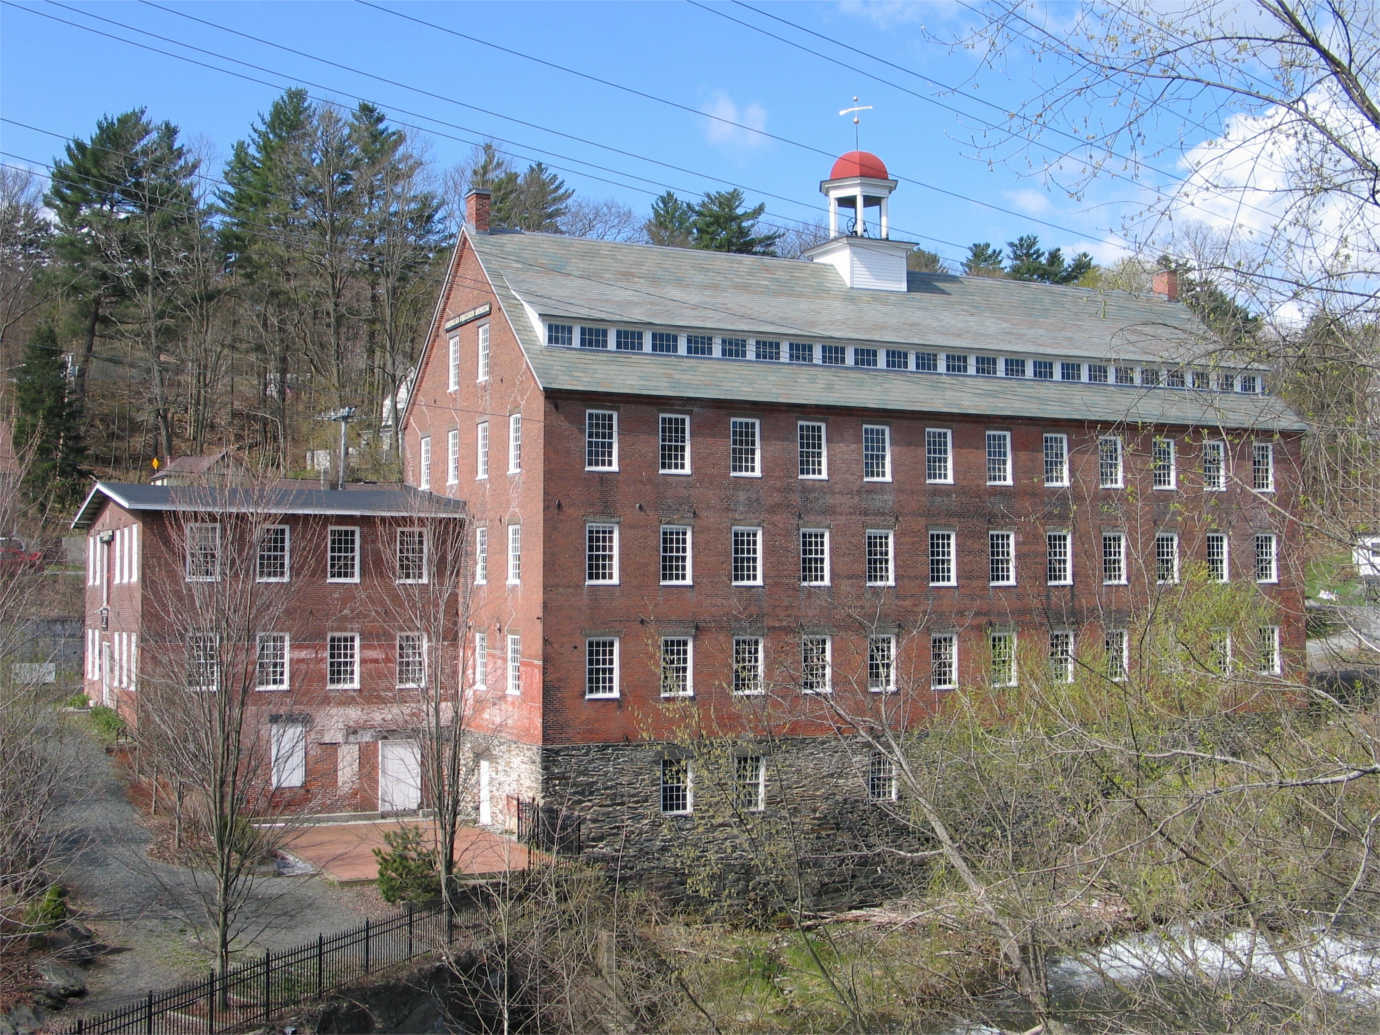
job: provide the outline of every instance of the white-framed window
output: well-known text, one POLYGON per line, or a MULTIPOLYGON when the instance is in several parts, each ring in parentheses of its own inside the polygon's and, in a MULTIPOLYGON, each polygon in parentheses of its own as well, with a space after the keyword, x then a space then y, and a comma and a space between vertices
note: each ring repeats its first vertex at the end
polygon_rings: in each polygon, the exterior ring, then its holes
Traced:
POLYGON ((1118 435, 1099 436, 1098 443, 1099 473, 1099 488, 1116 488, 1124 487, 1124 466, 1122 440, 1118 435))
POLYGON ((691 473, 690 419, 687 414, 659 414, 659 473, 673 475, 687 475, 691 473))
POLYGON ((258 633, 256 637, 256 690, 273 691, 289 689, 289 667, 290 663, 289 640, 287 633, 258 633))
POLYGON ((1011 433, 1007 431, 996 431, 988 430, 986 434, 986 463, 987 485, 1010 485, 1013 481, 1011 458, 1011 433))
POLYGON ((421 688, 426 682, 426 647, 424 634, 417 632, 402 632, 397 635, 396 644, 396 685, 400 688, 421 688))
MULTIPOLYGON (((448 485, 458 484, 460 467, 460 436, 458 428, 447 431, 446 472, 446 481, 448 485)), ((484 460, 477 473, 477 477, 487 477, 487 441, 488 425, 485 423, 479 426, 482 430, 482 447, 484 454, 484 460)))
POLYGON ((593 471, 618 471, 618 448, 617 425, 618 416, 616 411, 591 409, 586 411, 585 428, 585 469, 593 471))
POLYGON ((512 585, 519 584, 521 579, 521 525, 517 523, 508 525, 507 536, 507 584, 512 585))
POLYGON ((730 472, 733 477, 759 477, 761 473, 759 440, 760 436, 760 421, 754 418, 730 418, 730 472))
POLYGON ((870 586, 889 586, 895 584, 894 571, 894 534, 892 530, 882 530, 870 529, 865 532, 865 574, 866 584, 870 586))
POLYGON ((396 581, 400 583, 426 583, 428 579, 428 540, 426 528, 404 528, 397 530, 396 543, 396 581))
POLYGON ((823 422, 811 421, 798 421, 797 427, 798 437, 798 478, 822 480, 828 477, 827 460, 826 426, 823 422))
POLYGON ((1212 637, 1209 644, 1209 657, 1208 661, 1211 672, 1221 675, 1227 675, 1232 671, 1233 663, 1231 634, 1229 630, 1217 630, 1212 633, 1212 637))
POLYGON ((1277 675, 1282 672, 1280 645, 1280 629, 1277 625, 1262 626, 1258 629, 1257 648, 1257 669, 1260 674, 1277 675))
POLYGON ((1048 487, 1063 487, 1069 485, 1068 442, 1067 435, 1060 433, 1048 433, 1043 435, 1043 451, 1044 485, 1048 487))
POLYGON ((832 667, 831 662, 831 638, 826 635, 805 634, 801 638, 801 692, 810 694, 831 692, 832 667))
POLYGON ((957 584, 955 564, 955 532, 950 530, 930 530, 929 535, 929 584, 937 586, 952 586, 957 584))
POLYGON ((931 677, 931 688, 937 690, 952 689, 957 686, 957 637, 954 633, 931 634, 930 651, 931 677))
POLYGON ((617 328, 615 332, 615 351, 629 351, 642 352, 644 347, 644 333, 641 329, 617 328))
POLYGON ((1009 630, 994 630, 989 633, 990 681, 992 686, 1002 688, 1017 686, 1016 647, 1016 632, 1009 630))
POLYGON ((800 550, 800 577, 802 585, 828 585, 830 580, 829 547, 829 533, 827 529, 801 529, 799 534, 800 550))
POLYGON ((1255 579, 1257 583, 1277 583, 1278 577, 1277 536, 1272 533, 1259 533, 1254 535, 1255 579))
POLYGON ((1254 442, 1252 446, 1252 488, 1258 492, 1273 492, 1275 488, 1274 469, 1274 455, 1273 444, 1268 442, 1254 442))
POLYGON ((891 481, 891 471, 890 426, 884 425, 864 424, 862 429, 863 441, 863 481, 891 481))
POLYGON ((476 382, 485 382, 489 380, 490 357, 490 325, 483 324, 478 327, 476 374, 476 382))
POLYGON ((521 695, 521 638, 519 634, 509 634, 506 639, 505 691, 508 695, 521 695))
MULTIPOLYGON (((186 550, 185 577, 188 582, 214 582, 220 580, 220 560, 221 532, 219 523, 191 523, 186 526, 186 550)), ((101 544, 103 561, 105 544, 101 544)))
POLYGON ((327 581, 335 583, 356 583, 360 581, 360 531, 358 527, 330 526, 328 533, 327 581))
POLYGON ((1071 585, 1073 581, 1071 559, 1071 532, 1061 530, 1046 532, 1046 551, 1047 555, 1046 576, 1048 585, 1071 585))
POLYGON ((691 762, 685 758, 665 758, 661 762, 660 801, 662 815, 687 815, 691 813, 693 801, 691 762))
POLYGON ((1127 583, 1126 560, 1126 546, 1125 533, 1118 531, 1111 531, 1102 533, 1102 565, 1103 583, 1109 585, 1118 585, 1127 583))
POLYGON ((876 692, 889 692, 896 690, 895 673, 895 637, 891 635, 874 635, 869 637, 867 670, 868 690, 876 692))
POLYGON ((275 719, 270 719, 270 762, 272 786, 276 789, 301 787, 305 785, 306 767, 306 740, 307 724, 299 719, 275 719))
POLYGON ((763 580, 762 559, 762 529, 758 527, 743 527, 735 526, 732 530, 732 584, 737 585, 761 585, 763 580))
POLYGON ((897 784, 894 761, 890 756, 880 751, 873 750, 869 758, 867 781, 868 800, 873 802, 894 801, 897 797, 897 784))
POLYGON ((521 472, 522 414, 514 413, 509 415, 508 448, 508 474, 515 474, 521 472))
POLYGON ((256 579, 260 582, 287 582, 290 577, 290 536, 289 527, 284 524, 261 528, 258 537, 256 565, 256 579))
POLYGON ((1218 440, 1206 440, 1202 444, 1203 486, 1205 491, 1224 491, 1226 487, 1226 453, 1225 442, 1218 440))
POLYGON ((1104 640, 1104 646, 1107 667, 1106 674, 1111 681, 1118 682, 1126 679, 1129 667, 1129 638, 1127 630, 1122 628, 1106 629, 1104 640))
POLYGON ((473 646, 474 655, 472 663, 473 667, 473 682, 476 688, 482 691, 487 689, 488 685, 487 654, 487 633, 482 631, 476 631, 474 635, 473 646))
POLYGON ((1179 580, 1179 539, 1177 533, 1157 533, 1154 541, 1155 575, 1157 584, 1176 584, 1179 580))
POLYGON ((488 527, 478 526, 475 531, 474 582, 477 586, 487 584, 488 548, 488 527))
POLYGON ((615 523, 586 523, 586 585, 610 585, 619 583, 619 565, 618 548, 619 526, 615 523))
POLYGON ((424 491, 429 491, 431 482, 431 469, 432 449, 430 436, 421 436, 419 442, 418 483, 418 487, 424 491))
POLYGON ((736 803, 739 808, 745 811, 760 811, 764 808, 765 792, 765 757, 759 755, 735 756, 735 779, 736 803))
POLYGON ((1225 533, 1215 532, 1206 533, 1206 562, 1209 580, 1222 583, 1229 581, 1229 542, 1228 537, 1225 533))
POLYGON ((660 692, 662 697, 693 696, 693 639, 687 636, 663 636, 660 641, 660 692))
POLYGON ((459 383, 460 357, 460 340, 457 334, 448 338, 448 369, 447 388, 448 392, 457 392, 459 383))
POLYGON ((476 480, 487 480, 489 464, 489 425, 487 421, 481 421, 476 424, 476 480))
POLYGON ((742 695, 756 695, 764 692, 764 662, 763 641, 760 636, 743 635, 733 637, 733 658, 732 693, 742 695))
POLYGON ((615 637, 588 637, 586 641, 586 682, 585 697, 590 698, 615 698, 619 696, 619 639, 615 637))
POLYGON ((359 635, 355 633, 329 633, 327 639, 327 689, 356 689, 360 688, 359 671, 359 635))
POLYGON ((692 528, 686 525, 662 525, 660 531, 660 551, 659 580, 661 585, 692 585, 692 528))
POLYGON ((1016 585, 1016 578, 1014 555, 1014 531, 989 531, 989 584, 997 586, 1016 585))
POLYGON ((1074 678, 1074 633, 1069 629, 1050 630, 1049 637, 1049 656, 1050 676, 1053 681, 1063 683, 1072 683, 1074 678))
POLYGON ((926 483, 953 483, 952 446, 952 433, 950 429, 927 428, 925 433, 926 453, 926 483))
POLYGON ((1176 488, 1176 468, 1175 445, 1173 439, 1157 437, 1152 440, 1151 466, 1152 470, 1152 488, 1159 490, 1171 490, 1176 488))

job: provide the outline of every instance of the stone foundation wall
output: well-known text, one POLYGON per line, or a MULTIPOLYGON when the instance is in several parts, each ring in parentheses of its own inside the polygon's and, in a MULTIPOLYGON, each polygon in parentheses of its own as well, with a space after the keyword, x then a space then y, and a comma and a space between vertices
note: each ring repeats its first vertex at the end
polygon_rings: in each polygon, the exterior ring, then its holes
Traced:
POLYGON ((484 758, 490 762, 490 789, 491 828, 511 832, 516 829, 516 803, 519 799, 536 800, 541 798, 541 761, 539 748, 498 735, 467 731, 465 735, 469 754, 466 763, 474 803, 471 819, 477 823, 479 811, 478 798, 480 791, 479 764, 484 758))

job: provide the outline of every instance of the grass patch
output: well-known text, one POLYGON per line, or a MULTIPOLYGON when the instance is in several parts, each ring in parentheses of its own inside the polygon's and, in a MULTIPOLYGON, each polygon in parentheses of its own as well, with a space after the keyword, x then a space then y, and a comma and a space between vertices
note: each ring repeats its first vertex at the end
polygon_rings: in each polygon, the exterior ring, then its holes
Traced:
POLYGON ((93 734, 104 744, 113 745, 126 734, 126 724, 113 709, 103 705, 95 705, 90 709, 87 721, 93 734))
POLYGON ((1321 594, 1325 591, 1335 594, 1336 600, 1327 602, 1347 606, 1358 606, 1366 603, 1366 590, 1363 582, 1358 575, 1350 551, 1335 551, 1312 559, 1305 568, 1305 591, 1308 599, 1323 600, 1321 594))

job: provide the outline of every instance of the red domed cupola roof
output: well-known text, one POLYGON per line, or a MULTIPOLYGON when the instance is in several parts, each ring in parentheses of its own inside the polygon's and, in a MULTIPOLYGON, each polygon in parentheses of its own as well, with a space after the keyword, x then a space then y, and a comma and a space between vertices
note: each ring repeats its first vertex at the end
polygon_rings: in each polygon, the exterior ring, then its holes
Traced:
POLYGON ((851 151, 839 157, 834 164, 829 176, 830 180, 855 177, 862 177, 874 179, 889 179, 886 167, 882 160, 875 155, 864 151, 851 151))

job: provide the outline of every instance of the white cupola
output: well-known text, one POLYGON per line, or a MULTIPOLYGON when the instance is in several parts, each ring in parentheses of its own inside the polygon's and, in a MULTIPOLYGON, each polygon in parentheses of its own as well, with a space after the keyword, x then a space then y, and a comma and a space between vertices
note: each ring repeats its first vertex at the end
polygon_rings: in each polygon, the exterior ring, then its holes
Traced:
POLYGON ((820 183, 820 190, 828 198, 830 240, 804 252, 804 258, 834 266, 849 287, 899 291, 906 291, 906 256, 913 246, 911 242, 890 241, 889 199, 898 182, 890 178, 883 160, 868 152, 852 151, 837 159, 828 178, 820 183), (877 214, 870 225, 866 219, 869 208, 877 214))

